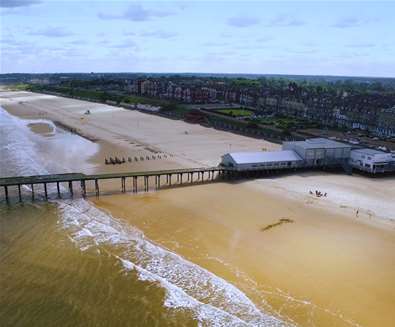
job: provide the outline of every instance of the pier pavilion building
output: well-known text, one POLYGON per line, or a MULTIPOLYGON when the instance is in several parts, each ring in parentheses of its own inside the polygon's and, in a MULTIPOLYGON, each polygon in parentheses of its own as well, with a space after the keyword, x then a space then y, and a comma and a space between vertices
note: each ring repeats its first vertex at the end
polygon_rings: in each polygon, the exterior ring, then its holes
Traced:
POLYGON ((381 151, 373 149, 365 148, 359 149, 352 149, 350 156, 350 164, 353 168, 370 173, 382 173, 386 172, 395 171, 395 156, 394 154, 381 151))
POLYGON ((298 154, 291 150, 285 150, 281 151, 271 151, 249 152, 244 152, 228 153, 223 156, 222 157, 221 165, 225 167, 232 168, 237 171, 254 170, 261 170, 282 169, 297 168, 302 166, 303 162, 302 158, 298 154))
POLYGON ((313 138, 303 141, 296 141, 284 142, 282 146, 283 150, 291 150, 298 154, 303 160, 305 167, 314 167, 340 165, 347 165, 349 160, 352 146, 351 145, 324 138, 313 138))

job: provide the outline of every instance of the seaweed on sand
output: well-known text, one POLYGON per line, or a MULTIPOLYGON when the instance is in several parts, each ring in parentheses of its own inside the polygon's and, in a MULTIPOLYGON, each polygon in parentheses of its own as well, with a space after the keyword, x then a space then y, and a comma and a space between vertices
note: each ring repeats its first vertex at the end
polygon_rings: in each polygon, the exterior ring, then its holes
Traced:
POLYGON ((279 226, 286 223, 293 223, 294 221, 294 220, 287 218, 280 218, 278 222, 271 224, 270 224, 266 226, 261 228, 261 231, 266 231, 278 226, 279 226))

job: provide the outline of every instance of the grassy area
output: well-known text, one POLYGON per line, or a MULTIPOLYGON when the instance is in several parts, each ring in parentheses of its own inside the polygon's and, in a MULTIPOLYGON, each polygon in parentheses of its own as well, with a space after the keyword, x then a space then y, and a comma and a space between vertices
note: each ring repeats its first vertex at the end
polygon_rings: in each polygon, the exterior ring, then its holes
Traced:
POLYGON ((130 95, 123 97, 123 98, 122 102, 134 104, 135 103, 143 104, 147 104, 155 106, 164 106, 169 105, 172 103, 170 101, 161 99, 150 98, 139 96, 131 95, 130 95))
POLYGON ((266 117, 264 118, 258 118, 253 120, 253 122, 264 125, 273 126, 282 130, 292 130, 311 127, 317 125, 310 122, 299 119, 287 117, 266 117))
POLYGON ((130 95, 126 95, 118 92, 104 91, 91 89, 77 88, 73 88, 66 86, 55 86, 51 85, 47 86, 35 85, 27 85, 28 88, 33 91, 47 91, 56 92, 67 96, 78 97, 88 99, 95 101, 104 102, 108 100, 114 101, 118 103, 123 102, 131 104, 146 104, 156 106, 167 106, 172 104, 172 102, 167 100, 150 98, 146 97, 130 95))
POLYGON ((29 84, 21 83, 17 83, 19 84, 14 84, 7 86, 8 89, 16 91, 24 91, 29 90, 29 84))
POLYGON ((253 115, 254 113, 253 111, 241 108, 227 108, 225 109, 220 109, 216 110, 216 112, 232 116, 233 117, 249 117, 253 115))

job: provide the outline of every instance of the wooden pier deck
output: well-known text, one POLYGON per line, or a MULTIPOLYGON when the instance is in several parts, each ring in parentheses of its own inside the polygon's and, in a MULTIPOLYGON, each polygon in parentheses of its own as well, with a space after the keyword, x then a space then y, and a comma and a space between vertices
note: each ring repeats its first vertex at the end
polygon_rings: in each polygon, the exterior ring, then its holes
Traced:
POLYGON ((80 182, 81 195, 85 197, 87 193, 86 190, 86 182, 90 181, 94 182, 96 196, 99 196, 100 192, 99 182, 102 180, 117 179, 121 180, 121 189, 123 193, 127 191, 126 183, 127 179, 132 179, 132 187, 130 191, 138 193, 138 181, 143 179, 144 191, 148 191, 150 187, 150 177, 155 179, 154 184, 155 189, 160 189, 161 185, 168 187, 172 186, 172 178, 175 174, 176 180, 173 185, 182 185, 186 183, 192 184, 194 181, 205 182, 213 181, 229 172, 228 168, 220 167, 213 167, 209 168, 193 168, 155 171, 134 172, 124 173, 109 173, 89 175, 78 173, 52 174, 48 175, 5 177, 0 178, 0 187, 4 188, 5 199, 8 204, 10 200, 9 192, 10 188, 17 188, 19 201, 22 202, 22 196, 21 187, 24 185, 29 185, 31 189, 31 199, 35 200, 35 193, 34 186, 38 184, 43 185, 44 191, 44 199, 48 199, 48 184, 56 184, 57 188, 57 196, 61 198, 61 183, 67 183, 70 195, 73 196, 73 182, 80 182), (165 182, 161 182, 164 176, 165 182), (186 181, 184 178, 186 175, 186 181))

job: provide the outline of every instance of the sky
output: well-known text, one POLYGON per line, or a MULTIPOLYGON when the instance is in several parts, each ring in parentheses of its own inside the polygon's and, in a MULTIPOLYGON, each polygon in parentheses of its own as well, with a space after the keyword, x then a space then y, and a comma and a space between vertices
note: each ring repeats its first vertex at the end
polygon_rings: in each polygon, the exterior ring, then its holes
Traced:
POLYGON ((0 73, 106 72, 186 72, 276 74, 370 76, 395 77, 395 1, 264 1, 185 1, 107 1, 9 0, 0 0, 0 73))

